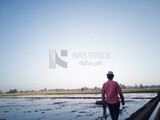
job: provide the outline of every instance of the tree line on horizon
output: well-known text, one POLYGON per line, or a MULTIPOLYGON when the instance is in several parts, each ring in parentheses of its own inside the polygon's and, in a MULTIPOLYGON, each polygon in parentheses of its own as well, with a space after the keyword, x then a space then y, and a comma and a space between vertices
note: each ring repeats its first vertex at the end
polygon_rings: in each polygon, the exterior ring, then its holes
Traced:
MULTIPOLYGON (((92 91, 96 92, 100 92, 101 90, 101 88, 99 87, 90 88, 88 87, 81 87, 83 88, 75 89, 49 89, 45 88, 41 90, 23 90, 25 91, 21 90, 19 91, 16 89, 10 89, 10 90, 6 92, 3 92, 0 90, 1 95, 3 93, 27 93, 42 92, 60 92, 67 91, 65 92, 69 91, 67 92, 72 91, 70 92, 74 91, 72 92, 77 91, 83 91, 81 92, 85 91, 89 91, 92 92, 92 91)), ((148 85, 138 84, 140 85, 135 84, 135 86, 125 86, 124 84, 120 84, 120 87, 123 89, 131 89, 146 88, 160 88, 160 85, 148 85)))

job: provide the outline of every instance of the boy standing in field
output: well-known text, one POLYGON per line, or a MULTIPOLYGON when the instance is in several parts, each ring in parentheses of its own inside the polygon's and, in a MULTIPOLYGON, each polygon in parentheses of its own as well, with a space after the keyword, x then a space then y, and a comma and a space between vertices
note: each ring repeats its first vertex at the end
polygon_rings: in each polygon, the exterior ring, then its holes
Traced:
POLYGON ((113 81, 113 79, 114 75, 112 71, 108 71, 107 75, 108 81, 103 84, 102 91, 102 99, 103 107, 107 104, 108 107, 112 118, 112 120, 118 120, 119 113, 120 103, 118 95, 120 96, 122 105, 124 105, 125 104, 124 99, 124 97, 121 89, 119 85, 116 81, 113 81))

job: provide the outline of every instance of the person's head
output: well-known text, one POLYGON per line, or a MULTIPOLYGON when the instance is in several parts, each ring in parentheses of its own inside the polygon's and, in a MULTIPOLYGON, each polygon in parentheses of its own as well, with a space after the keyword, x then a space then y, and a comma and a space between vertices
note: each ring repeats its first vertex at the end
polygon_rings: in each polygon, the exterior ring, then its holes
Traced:
POLYGON ((114 75, 112 71, 108 71, 107 76, 108 79, 111 80, 113 79, 114 75))

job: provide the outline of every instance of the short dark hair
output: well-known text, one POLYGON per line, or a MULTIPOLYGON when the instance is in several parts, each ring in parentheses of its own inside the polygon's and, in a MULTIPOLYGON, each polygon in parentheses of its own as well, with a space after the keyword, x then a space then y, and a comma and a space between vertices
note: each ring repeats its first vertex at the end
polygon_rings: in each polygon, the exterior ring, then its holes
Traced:
POLYGON ((108 74, 107 73, 107 78, 111 80, 113 79, 114 75, 108 74))

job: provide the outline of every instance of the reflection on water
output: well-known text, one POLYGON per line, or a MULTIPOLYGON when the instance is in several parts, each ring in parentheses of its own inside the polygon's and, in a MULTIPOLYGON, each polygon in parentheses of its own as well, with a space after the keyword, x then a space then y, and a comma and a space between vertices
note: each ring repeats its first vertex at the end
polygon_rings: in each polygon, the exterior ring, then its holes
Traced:
MULTIPOLYGON (((95 94, 87 95, 79 95, 75 94, 77 95, 55 95, 57 96, 51 95, 46 95, 48 96, 42 95, 26 96, 22 98, 18 98, 14 99, 8 98, 2 97, 4 98, 0 98, 0 119, 9 120, 61 120, 85 120, 83 119, 92 120, 101 120, 102 118, 103 110, 101 105, 97 105, 95 104, 96 100, 94 99, 55 99, 51 97, 98 97, 102 96, 100 94, 94 95, 95 94), (39 97, 42 99, 31 99, 31 97, 39 97)), ((121 106, 120 111, 120 120, 123 120, 128 117, 139 108, 143 106, 145 103, 149 101, 149 99, 143 99, 145 98, 154 97, 157 95, 154 93, 145 93, 141 94, 135 93, 131 93, 133 94, 124 94, 126 103, 125 106, 121 106), (136 98, 141 98, 139 99, 134 99, 136 98)), ((107 120, 111 120, 110 115, 108 110, 107 108, 107 113, 108 117, 107 120)))

